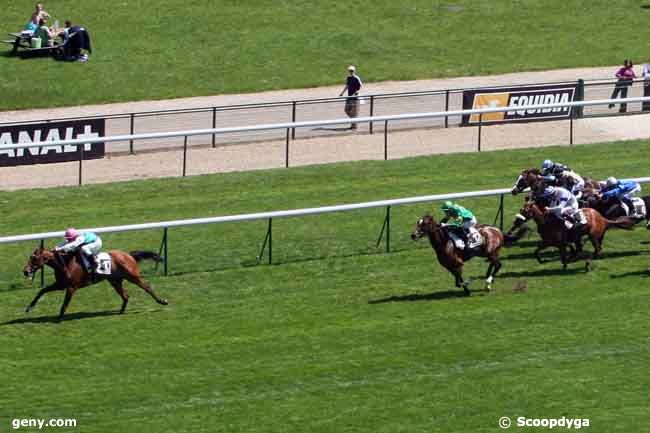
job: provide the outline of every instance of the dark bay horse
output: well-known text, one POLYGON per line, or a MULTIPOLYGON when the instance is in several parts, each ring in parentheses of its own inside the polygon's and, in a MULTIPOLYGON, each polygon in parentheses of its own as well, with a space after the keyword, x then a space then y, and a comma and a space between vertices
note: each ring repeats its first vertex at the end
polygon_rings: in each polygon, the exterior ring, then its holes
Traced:
MULTIPOLYGON (((511 190, 512 195, 516 195, 530 189, 530 193, 526 195, 524 206, 532 199, 532 195, 535 190, 541 191, 547 183, 544 179, 539 169, 535 168, 531 168, 522 170, 511 190)), ((505 237, 507 245, 513 244, 527 231, 527 227, 522 225, 529 219, 521 213, 516 215, 511 229, 506 232, 505 237)), ((585 191, 598 191, 600 188, 600 183, 591 178, 585 176, 585 191)))
MULTIPOLYGON (((583 195, 581 202, 583 206, 596 209, 604 216, 611 219, 626 216, 626 213, 624 209, 617 200, 604 200, 596 193, 591 192, 583 195)), ((636 218, 636 221, 639 222, 645 219, 647 223, 650 223, 650 196, 639 197, 645 202, 646 213, 645 216, 636 218)))
POLYGON ((56 251, 39 248, 33 252, 24 268, 23 272, 26 277, 32 276, 40 269, 45 266, 51 267, 55 273, 55 283, 41 289, 26 309, 26 313, 30 311, 44 294, 53 291, 65 290, 64 300, 59 313, 59 320, 61 320, 73 295, 79 288, 95 284, 103 280, 107 280, 111 284, 122 300, 121 313, 125 311, 129 297, 127 292, 123 285, 123 281, 126 280, 140 287, 154 298, 156 302, 162 305, 168 305, 167 301, 157 296, 146 281, 142 279, 137 262, 146 259, 161 261, 160 257, 156 253, 144 251, 128 253, 118 250, 108 251, 112 262, 112 271, 110 275, 98 275, 92 276, 85 271, 77 254, 63 255, 56 251))
MULTIPOLYGON (((522 170, 510 192, 514 195, 516 195, 523 192, 529 188, 533 188, 537 184, 544 181, 543 177, 540 170, 536 168, 531 168, 522 170)), ((594 191, 600 190, 600 183, 589 177, 584 177, 583 179, 585 183, 585 190, 594 191)), ((557 183, 554 186, 565 186, 557 183)))
POLYGON ((591 259, 601 256, 603 239, 608 228, 619 228, 631 231, 636 223, 633 218, 621 217, 614 221, 604 218, 597 210, 589 208, 581 209, 588 223, 578 228, 567 229, 564 221, 546 212, 544 208, 530 200, 520 212, 524 217, 531 218, 536 222, 541 240, 534 254, 539 263, 543 263, 539 252, 550 247, 560 248, 562 266, 566 269, 568 261, 566 253, 567 245, 571 251, 572 260, 576 258, 578 253, 582 251, 582 237, 587 235, 595 250, 590 260, 588 259, 585 266, 588 271, 591 267, 591 259))
POLYGON ((484 225, 475 226, 485 241, 478 250, 458 250, 449 234, 447 229, 440 224, 430 215, 426 215, 419 219, 411 236, 412 240, 417 240, 426 235, 436 253, 439 263, 454 275, 456 288, 462 287, 466 295, 470 294, 467 282, 463 280, 462 273, 464 262, 475 256, 486 257, 490 264, 486 273, 486 289, 490 290, 495 276, 501 267, 499 254, 504 241, 502 233, 498 228, 484 225))

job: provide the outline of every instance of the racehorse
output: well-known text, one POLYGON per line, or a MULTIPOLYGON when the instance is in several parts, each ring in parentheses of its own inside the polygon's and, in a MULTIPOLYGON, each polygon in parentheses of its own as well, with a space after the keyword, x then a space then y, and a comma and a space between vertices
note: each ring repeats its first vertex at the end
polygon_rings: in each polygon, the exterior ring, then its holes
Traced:
MULTIPOLYGON (((528 201, 532 200, 534 191, 541 192, 547 183, 541 174, 540 170, 536 168, 523 169, 510 192, 514 195, 523 192, 529 188, 531 192, 525 197, 524 208, 528 201)), ((520 213, 515 216, 511 229, 506 232, 505 237, 507 245, 515 243, 528 230, 523 224, 529 219, 520 213)), ((585 191, 596 191, 600 190, 600 183, 590 178, 585 176, 585 191)))
POLYGON ((111 275, 92 275, 85 271, 78 254, 64 255, 54 250, 39 248, 32 253, 23 271, 26 277, 34 276, 37 271, 45 266, 51 267, 55 273, 55 283, 41 289, 26 309, 26 312, 30 312, 44 294, 52 291, 65 290, 64 300, 59 313, 59 321, 63 318, 65 312, 73 295, 79 288, 95 284, 105 279, 111 284, 122 300, 120 314, 125 311, 129 297, 127 292, 123 285, 124 279, 140 287, 155 299, 158 304, 168 305, 167 301, 155 294, 149 283, 142 279, 137 262, 147 259, 158 261, 162 260, 156 253, 145 251, 127 253, 119 250, 108 251, 111 261, 111 275))
MULTIPOLYGON (((536 168, 523 169, 510 192, 514 195, 524 192, 528 188, 532 188, 537 184, 541 182, 545 182, 540 170, 536 168)), ((585 190, 600 190, 600 183, 589 177, 584 177, 585 187, 584 185, 585 190)), ((556 182, 552 185, 559 186, 564 186, 556 182)))
POLYGON ((533 218, 536 222, 541 239, 534 254, 539 263, 543 263, 539 252, 549 247, 558 247, 560 251, 563 268, 567 267, 566 247, 569 246, 572 252, 572 261, 576 258, 578 253, 582 251, 582 236, 588 236, 594 248, 593 256, 585 263, 586 271, 591 269, 591 259, 601 256, 603 239, 606 232, 610 227, 632 230, 636 222, 633 218, 621 217, 613 221, 603 217, 597 210, 589 208, 582 209, 587 223, 577 229, 575 228, 567 229, 564 221, 546 212, 545 208, 530 200, 520 212, 525 218, 533 218))
MULTIPOLYGON (((611 219, 623 216, 628 216, 624 209, 617 200, 603 200, 594 192, 590 192, 588 195, 586 192, 581 200, 582 206, 596 209, 604 216, 611 219)), ((644 201, 646 212, 645 216, 641 217, 633 217, 636 219, 637 223, 645 219, 647 223, 650 223, 650 196, 639 197, 644 201)))
POLYGON ((440 224, 430 215, 424 215, 417 223, 411 237, 415 241, 427 235, 441 265, 454 275, 456 288, 462 287, 466 295, 471 294, 468 287, 469 283, 463 280, 462 273, 464 262, 475 256, 486 257, 489 263, 486 275, 486 289, 491 291, 491 285, 501 266, 499 255, 504 242, 503 236, 499 228, 483 225, 477 225, 476 228, 483 238, 483 244, 477 249, 467 249, 459 251, 456 247, 446 228, 440 224))

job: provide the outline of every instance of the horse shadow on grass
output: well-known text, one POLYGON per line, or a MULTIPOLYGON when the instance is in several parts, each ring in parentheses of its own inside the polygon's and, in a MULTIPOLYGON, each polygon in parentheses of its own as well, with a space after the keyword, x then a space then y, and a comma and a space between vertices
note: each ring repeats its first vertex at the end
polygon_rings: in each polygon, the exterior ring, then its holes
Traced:
POLYGON ((610 275, 611 280, 612 279, 617 279, 629 277, 639 276, 646 277, 646 278, 650 277, 650 268, 646 268, 646 269, 636 271, 632 271, 619 274, 614 274, 610 275))
POLYGON ((58 315, 54 315, 33 317, 23 317, 0 323, 0 326, 29 324, 50 323, 59 323, 78 320, 102 317, 125 315, 133 315, 142 313, 144 311, 128 311, 122 314, 120 314, 119 310, 104 310, 106 311, 88 312, 79 312, 66 314, 60 321, 58 315))
POLYGON ((565 276, 574 274, 585 273, 586 271, 584 265, 577 267, 571 267, 566 269, 562 269, 561 266, 557 268, 547 269, 541 269, 530 271, 526 271, 516 272, 518 271, 500 272, 497 277, 506 278, 514 278, 533 277, 556 276, 565 276))
MULTIPOLYGON (((395 295, 383 298, 368 301, 368 304, 372 305, 385 303, 398 302, 436 301, 452 299, 472 297, 467 295, 460 289, 457 290, 449 290, 424 294, 395 295)), ((482 290, 472 290, 470 294, 478 294, 483 295, 490 292, 484 289, 482 290)))

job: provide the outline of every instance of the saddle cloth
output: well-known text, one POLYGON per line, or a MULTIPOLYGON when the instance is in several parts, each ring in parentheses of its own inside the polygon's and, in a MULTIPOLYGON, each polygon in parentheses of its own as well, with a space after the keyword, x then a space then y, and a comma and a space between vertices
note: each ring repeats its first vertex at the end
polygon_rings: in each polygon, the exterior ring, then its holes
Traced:
POLYGON ((646 208, 644 200, 638 197, 633 197, 632 200, 633 206, 632 210, 628 209, 626 204, 624 202, 623 205, 628 216, 635 217, 639 217, 644 218, 646 214, 646 208))
MULTIPOLYGON (((482 245, 484 241, 483 237, 478 230, 472 227, 469 232, 468 239, 468 243, 467 247, 470 249, 476 248, 482 245)), ((464 250, 466 246, 465 241, 458 236, 454 231, 449 231, 449 234, 456 247, 461 250, 464 250)))
POLYGON ((105 252, 101 252, 97 254, 95 261, 96 265, 95 273, 103 275, 110 275, 112 271, 112 260, 109 254, 105 252))

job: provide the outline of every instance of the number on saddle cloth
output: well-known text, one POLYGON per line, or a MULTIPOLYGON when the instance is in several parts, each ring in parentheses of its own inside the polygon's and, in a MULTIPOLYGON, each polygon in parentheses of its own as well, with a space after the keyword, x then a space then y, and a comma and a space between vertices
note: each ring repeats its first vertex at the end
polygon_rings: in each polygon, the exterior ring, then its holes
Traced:
POLYGON ((104 252, 100 252, 96 257, 96 270, 95 270, 97 274, 106 275, 110 275, 112 271, 112 260, 109 254, 104 252))

